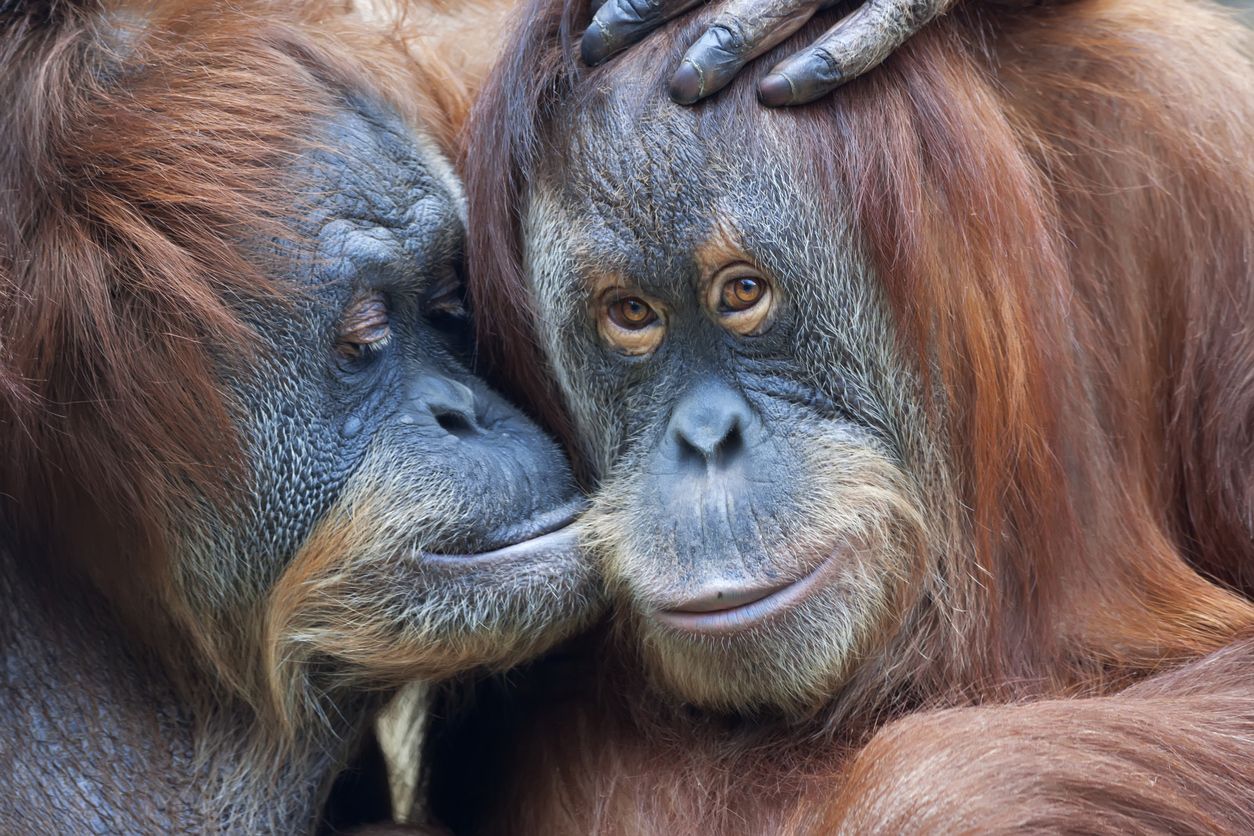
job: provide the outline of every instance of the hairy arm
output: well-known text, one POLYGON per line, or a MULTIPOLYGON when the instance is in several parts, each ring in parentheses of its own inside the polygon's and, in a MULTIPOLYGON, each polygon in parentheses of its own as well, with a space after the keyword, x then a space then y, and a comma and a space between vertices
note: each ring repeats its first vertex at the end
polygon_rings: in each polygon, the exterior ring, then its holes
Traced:
POLYGON ((822 832, 929 832, 1254 833, 1254 640, 1247 639, 1204 659, 1145 681, 1114 697, 1077 700, 1054 700, 1015 706, 948 710, 911 717, 887 726, 852 761, 826 814, 822 832))

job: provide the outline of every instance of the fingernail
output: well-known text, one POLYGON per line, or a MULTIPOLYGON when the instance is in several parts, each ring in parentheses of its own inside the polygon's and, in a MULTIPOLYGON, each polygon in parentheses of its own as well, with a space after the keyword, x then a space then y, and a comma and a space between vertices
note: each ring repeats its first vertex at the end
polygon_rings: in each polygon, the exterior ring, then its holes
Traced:
POLYGON ((769 73, 759 84, 758 93, 760 102, 764 105, 772 107, 787 105, 794 100, 795 95, 791 80, 785 75, 781 73, 769 73))
POLYGON ((673 76, 670 85, 670 95, 675 102, 687 105, 695 103, 701 96, 703 89, 703 77, 699 68, 692 62, 685 59, 673 76))
POLYGON ((608 54, 610 49, 610 40, 607 36, 604 27, 595 19, 585 32, 581 40, 580 49, 581 58, 586 65, 594 66, 602 62, 608 54))

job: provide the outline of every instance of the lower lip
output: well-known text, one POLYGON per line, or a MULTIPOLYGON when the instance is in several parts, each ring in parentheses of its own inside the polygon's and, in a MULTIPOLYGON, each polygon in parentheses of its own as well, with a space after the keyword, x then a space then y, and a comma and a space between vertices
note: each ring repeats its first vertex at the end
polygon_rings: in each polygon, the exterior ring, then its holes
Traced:
POLYGON ((577 497, 562 505, 536 514, 529 518, 498 530, 489 538, 497 542, 483 544, 494 546, 489 552, 493 552, 537 539, 550 533, 554 533, 571 525, 574 521, 587 507, 587 500, 582 497, 577 497))
POLYGON ((716 636, 725 636, 745 631, 795 607, 814 592, 831 572, 836 560, 836 554, 827 559, 807 575, 781 588, 758 600, 735 608, 710 612, 687 612, 672 610, 660 610, 652 613, 652 619, 668 628, 687 633, 716 636))
POLYGON ((575 525, 571 523, 561 528, 537 537, 487 552, 455 555, 425 552, 420 553, 422 560, 428 563, 452 567, 493 562, 511 562, 531 559, 548 554, 562 554, 575 551, 578 546, 578 537, 575 525))

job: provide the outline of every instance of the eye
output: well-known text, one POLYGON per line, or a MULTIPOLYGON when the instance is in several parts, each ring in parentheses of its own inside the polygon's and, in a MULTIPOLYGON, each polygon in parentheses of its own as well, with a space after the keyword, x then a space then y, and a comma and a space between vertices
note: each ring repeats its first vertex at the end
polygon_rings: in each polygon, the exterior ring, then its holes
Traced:
POLYGON ((454 261, 442 277, 431 286, 422 304, 423 315, 427 323, 440 334, 446 346, 456 357, 473 366, 474 347, 472 318, 467 299, 467 287, 461 267, 461 260, 454 261))
POLYGON ((349 303, 341 320, 337 337, 336 350, 342 356, 349 359, 360 359, 372 350, 378 350, 387 345, 391 337, 390 314, 386 298, 380 291, 371 290, 358 292, 349 303))
POLYGON ((737 264, 725 268, 716 275, 711 283, 707 304, 723 326, 738 334, 748 336, 762 333, 769 324, 773 306, 773 291, 769 281, 749 265, 737 264))
POLYGON ((740 277, 727 280, 723 285, 721 293, 721 303, 724 311, 743 311, 756 305, 763 297, 766 291, 764 283, 754 277, 740 277))
POLYGON ((466 288, 456 275, 450 279, 437 285, 428 297, 424 305, 425 316, 434 327, 447 333, 460 335, 469 328, 471 318, 466 299, 466 288))
POLYGON ((649 301, 641 295, 624 293, 621 289, 614 288, 602 295, 597 316, 599 333, 608 344, 621 353, 631 355, 645 355, 656 349, 664 336, 665 328, 659 306, 649 301))
POLYGON ((638 297, 625 297, 612 302, 609 306, 608 315, 615 325, 628 330, 639 330, 647 327, 657 321, 657 314, 646 302, 638 297))

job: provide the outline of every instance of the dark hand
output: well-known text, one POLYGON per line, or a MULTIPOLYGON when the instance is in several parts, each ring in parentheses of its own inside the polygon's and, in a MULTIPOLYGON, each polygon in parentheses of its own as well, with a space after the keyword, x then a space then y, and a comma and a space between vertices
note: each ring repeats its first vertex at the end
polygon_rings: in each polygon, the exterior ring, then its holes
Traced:
MULTIPOLYGON (((759 84, 759 99, 767 106, 797 105, 813 101, 879 64, 912 34, 953 5, 956 0, 868 0, 820 37, 817 42, 779 63, 759 84)), ((750 61, 776 46, 806 23, 817 11, 835 4, 836 0, 728 0, 709 28, 689 49, 671 81, 671 97, 680 104, 691 104, 721 89, 750 61)), ((700 4, 704 0, 602 0, 581 44, 583 61, 594 66, 639 40, 661 24, 700 4)))

